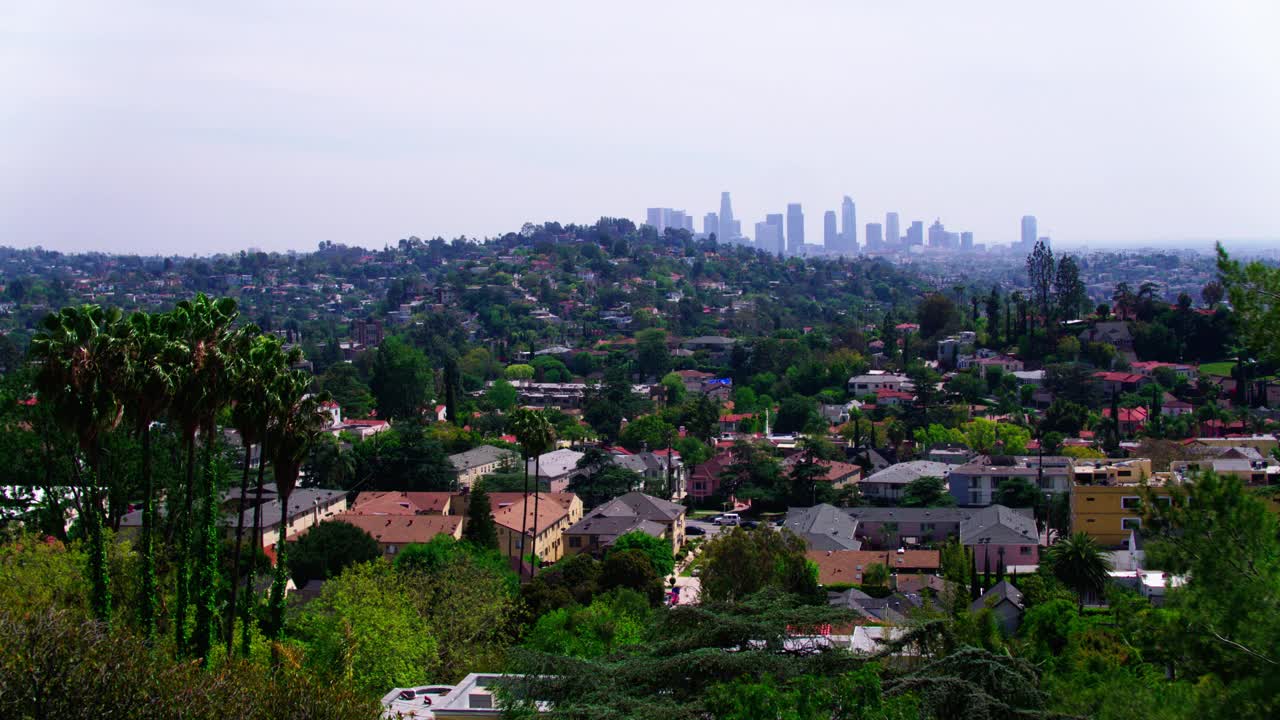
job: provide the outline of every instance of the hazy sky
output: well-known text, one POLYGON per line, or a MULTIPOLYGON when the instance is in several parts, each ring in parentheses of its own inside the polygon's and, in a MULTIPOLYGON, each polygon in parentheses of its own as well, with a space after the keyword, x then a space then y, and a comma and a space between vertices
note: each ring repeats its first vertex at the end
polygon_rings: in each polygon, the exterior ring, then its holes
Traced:
POLYGON ((593 221, 603 214, 643 220, 645 206, 682 207, 700 219, 730 189, 744 230, 791 201, 804 203, 809 239, 821 239, 822 212, 851 194, 864 224, 896 209, 904 221, 941 217, 951 230, 974 230, 977 242, 1004 243, 1016 237, 1020 215, 1033 212, 1058 245, 1219 238, 1280 238, 1280 3, 1274 2, 897 2, 393 2, 184 2, 5 0, 0 5, 0 245, 190 254, 250 247, 311 249, 322 240, 377 247, 405 236, 497 235, 532 220, 593 221))

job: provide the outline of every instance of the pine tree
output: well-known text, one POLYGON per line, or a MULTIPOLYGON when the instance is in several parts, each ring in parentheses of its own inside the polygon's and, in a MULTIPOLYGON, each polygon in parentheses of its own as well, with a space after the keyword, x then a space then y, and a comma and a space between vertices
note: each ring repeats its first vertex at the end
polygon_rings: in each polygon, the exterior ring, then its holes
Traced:
POLYGON ((496 529, 492 516, 491 504, 482 482, 477 482, 472 489, 468 509, 467 522, 463 532, 463 538, 482 548, 492 548, 496 549, 498 545, 496 529))

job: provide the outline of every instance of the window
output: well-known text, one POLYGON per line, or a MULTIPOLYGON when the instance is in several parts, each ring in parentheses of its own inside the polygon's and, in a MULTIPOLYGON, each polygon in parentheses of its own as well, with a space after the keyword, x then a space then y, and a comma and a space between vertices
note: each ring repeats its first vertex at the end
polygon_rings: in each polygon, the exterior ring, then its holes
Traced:
POLYGON ((388 545, 387 548, 387 552, 388 554, 392 554, 394 555, 397 551, 397 547, 394 545, 388 545))
POLYGON ((1164 507, 1169 507, 1171 504, 1171 498, 1167 496, 1156 496, 1154 499, 1155 504, 1164 507))
POLYGON ((1125 530, 1136 530, 1141 528, 1141 519, 1134 517, 1132 518, 1122 518, 1121 523, 1121 528, 1125 530))
POLYGON ((1025 556, 1031 556, 1031 546, 1020 546, 1019 550, 1019 554, 1025 556))
POLYGON ((577 548, 581 547, 581 538, 576 536, 571 536, 569 539, 569 548, 577 548))
POLYGON ((1121 505, 1122 509, 1130 510, 1139 509, 1141 502, 1141 498, 1136 496, 1125 496, 1121 498, 1121 505))

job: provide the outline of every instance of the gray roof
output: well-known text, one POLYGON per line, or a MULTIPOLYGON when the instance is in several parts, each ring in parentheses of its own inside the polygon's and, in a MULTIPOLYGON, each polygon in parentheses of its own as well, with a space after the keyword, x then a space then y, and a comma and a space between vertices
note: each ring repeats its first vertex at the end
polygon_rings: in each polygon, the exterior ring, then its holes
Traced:
POLYGON ((1022 512, 1000 505, 992 505, 984 508, 976 509, 970 517, 961 524, 960 537, 962 544, 969 545, 985 542, 1000 545, 1021 545, 1039 543, 1039 533, 1034 519, 1028 512, 1022 512))
POLYGON ((811 550, 859 550, 862 543, 854 538, 858 522, 847 513, 829 504, 821 504, 810 508, 789 508, 784 526, 805 540, 811 550))
POLYGON ((685 513, 687 509, 682 505, 644 494, 640 492, 634 491, 617 497, 590 511, 586 517, 637 517, 647 520, 664 523, 671 522, 685 513))
POLYGON ((976 612, 988 606, 988 600, 993 607, 1007 600, 1020 610, 1024 608, 1023 594, 1007 580, 1002 580, 989 589, 979 598, 971 603, 971 610, 976 612))
POLYGON ((870 522, 927 523, 961 523, 969 519, 977 510, 973 509, 951 507, 935 508, 886 507, 867 506, 844 509, 844 512, 863 523, 870 522))
POLYGON ((900 623, 906 620, 907 613, 922 606, 924 601, 918 594, 894 593, 882 598, 875 598, 856 588, 852 588, 848 590, 828 593, 828 603, 832 606, 853 610, 865 618, 892 623, 900 623))
POLYGON ((455 471, 464 472, 473 468, 504 460, 508 458, 514 459, 518 457, 515 451, 490 445, 482 445, 470 450, 452 455, 448 458, 455 471))
POLYGON ((900 485, 904 485, 923 477, 937 477, 945 479, 952 470, 952 466, 945 463, 918 460, 895 464, 863 479, 862 484, 872 483, 900 485))
MULTIPOLYGON (((289 497, 290 517, 295 518, 317 507, 326 508, 345 497, 345 491, 310 488, 296 488, 289 497)), ((274 492, 264 492, 263 497, 269 499, 261 504, 261 527, 270 528, 280 523, 281 514, 281 502, 275 498, 274 492)), ((120 522, 123 527, 140 527, 142 511, 138 510, 125 515, 120 522)), ((253 527, 254 508, 250 504, 243 512, 245 527, 253 527)), ((235 526, 235 511, 224 512, 219 525, 235 526)), ((233 492, 224 493, 224 503, 235 501, 239 494, 236 488, 233 492)), ((157 503, 157 511, 163 512, 164 503, 157 503)), ((274 491, 274 485, 267 484, 264 489, 274 491)))
POLYGON ((634 516, 613 517, 609 516, 592 516, 588 515, 565 531, 569 534, 586 534, 599 536, 605 545, 611 544, 616 538, 631 532, 638 531, 654 537, 660 537, 666 530, 666 525, 634 516))
POLYGON ((690 345, 733 345, 736 341, 732 338, 721 336, 709 335, 711 336, 701 336, 685 340, 683 344, 690 345))
POLYGON ((584 454, 570 449, 559 449, 541 455, 537 460, 533 459, 528 460, 528 469, 530 473, 535 473, 535 468, 540 478, 558 478, 568 475, 577 469, 577 464, 584 454))

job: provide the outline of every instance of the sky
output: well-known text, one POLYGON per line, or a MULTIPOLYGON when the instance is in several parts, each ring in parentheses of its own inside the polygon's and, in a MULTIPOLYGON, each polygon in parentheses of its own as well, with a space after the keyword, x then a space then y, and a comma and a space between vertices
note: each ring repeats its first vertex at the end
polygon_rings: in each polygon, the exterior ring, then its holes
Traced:
POLYGON ((6 0, 0 4, 0 246, 190 255, 254 248, 311 250, 322 240, 378 248, 404 237, 493 237, 532 221, 591 222, 603 215, 643 220, 646 206, 670 206, 701 216, 718 208, 720 191, 730 191, 744 230, 791 202, 804 203, 808 238, 822 238, 822 212, 852 196, 862 225, 897 210, 903 221, 941 219, 950 230, 971 230, 979 244, 1016 240, 1021 215, 1033 213, 1056 246, 1191 245, 1215 240, 1280 241, 1280 41, 1280 2, 1180 2, 728 2, 300 2, 141 3, 130 0, 6 0))

